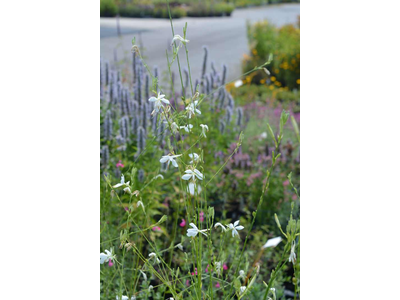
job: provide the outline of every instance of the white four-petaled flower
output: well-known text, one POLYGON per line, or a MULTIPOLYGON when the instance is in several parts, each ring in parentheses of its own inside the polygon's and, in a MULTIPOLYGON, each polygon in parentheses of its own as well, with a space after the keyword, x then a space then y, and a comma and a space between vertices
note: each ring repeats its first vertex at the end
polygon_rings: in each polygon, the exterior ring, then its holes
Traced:
POLYGON ((207 230, 208 229, 201 230, 200 231, 194 223, 191 223, 189 224, 192 228, 187 229, 187 236, 190 237, 195 237, 199 232, 204 235, 207 236, 207 234, 205 233, 207 230))
POLYGON ((113 250, 112 247, 109 252, 109 250, 105 250, 105 253, 100 253, 100 264, 104 264, 102 263, 107 262, 110 260, 112 261, 115 257, 116 256, 112 254, 113 250))
POLYGON ((198 154, 194 153, 190 153, 189 156, 192 160, 188 163, 191 164, 192 164, 199 161, 200 157, 198 154))
POLYGON ((239 235, 237 231, 237 230, 241 230, 245 228, 244 227, 240 225, 239 224, 239 220, 235 222, 234 223, 233 225, 231 222, 228 226, 232 231, 232 236, 233 238, 236 234, 239 238, 239 235))
POLYGON ((289 262, 293 262, 291 263, 295 264, 296 260, 295 245, 296 247, 295 242, 294 240, 291 247, 291 252, 289 258, 289 262))
POLYGON ((189 42, 189 40, 185 39, 179 35, 174 35, 174 36, 171 43, 172 45, 175 41, 179 41, 181 43, 178 46, 178 47, 182 45, 183 44, 185 44, 189 42))
POLYGON ((185 131, 189 133, 193 127, 193 126, 194 125, 190 124, 185 126, 180 126, 180 129, 184 129, 185 131))
POLYGON ((174 134, 178 132, 179 128, 179 127, 174 121, 171 125, 172 134, 173 132, 174 134))
POLYGON ((168 105, 170 104, 169 100, 165 99, 164 100, 165 96, 159 93, 157 97, 152 97, 148 100, 151 102, 154 102, 155 107, 153 112, 159 112, 160 108, 164 107, 163 106, 162 102, 168 105))
POLYGON ((128 181, 126 184, 124 181, 124 176, 122 173, 120 183, 117 184, 113 186, 113 188, 117 188, 123 186, 128 187, 130 182, 128 181))
MULTIPOLYGON (((126 296, 122 295, 121 300, 129 300, 128 296, 126 296)), ((119 300, 119 298, 120 297, 116 296, 116 300, 119 300)))
POLYGON ((190 103, 186 108, 188 115, 188 117, 189 119, 197 113, 197 114, 201 114, 201 111, 197 108, 198 104, 198 100, 194 101, 194 103, 190 103))
POLYGON ((174 167, 178 167, 178 165, 176 161, 175 162, 175 158, 179 157, 183 154, 178 154, 180 155, 170 155, 162 156, 162 158, 160 160, 161 163, 163 163, 167 162, 167 168, 171 162, 174 167))
POLYGON ((159 263, 160 263, 160 261, 157 257, 156 253, 150 253, 149 256, 149 258, 153 258, 154 257, 156 262, 159 263))
POLYGON ((190 182, 189 181, 188 187, 188 191, 193 197, 196 194, 200 194, 202 190, 201 186, 194 184, 196 183, 190 182))
POLYGON ((201 131, 200 137, 204 136, 205 138, 206 136, 206 131, 209 131, 209 129, 207 125, 201 124, 200 125, 202 128, 202 133, 201 131))
POLYGON ((194 181, 196 177, 200 180, 203 180, 203 174, 199 171, 197 169, 191 170, 190 169, 185 171, 186 175, 185 173, 182 177, 183 180, 187 180, 192 179, 194 181))
POLYGON ((217 222, 214 226, 214 228, 221 227, 225 233, 226 229, 222 224, 218 222, 218 224, 217 222))
POLYGON ((240 294, 243 294, 245 292, 246 288, 246 286, 241 286, 240 289, 240 294))

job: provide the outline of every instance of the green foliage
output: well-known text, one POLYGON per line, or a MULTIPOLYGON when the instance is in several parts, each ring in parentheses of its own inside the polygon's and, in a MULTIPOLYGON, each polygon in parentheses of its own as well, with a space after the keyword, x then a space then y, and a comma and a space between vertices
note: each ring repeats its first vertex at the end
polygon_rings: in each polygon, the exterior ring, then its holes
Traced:
MULTIPOLYGON (((127 4, 129 5, 121 5, 119 8, 119 12, 122 17, 142 18, 146 17, 163 18, 169 18, 169 14, 167 9, 165 5, 155 6, 146 6, 127 4)), ((183 8, 179 7, 172 7, 171 12, 172 18, 180 18, 186 16, 186 12, 183 8)))
POLYGON ((287 87, 291 89, 300 89, 300 29, 292 25, 285 25, 279 29, 265 21, 252 25, 248 24, 248 37, 250 49, 250 56, 246 56, 243 62, 243 71, 245 72, 250 70, 268 59, 268 57, 271 53, 274 54, 272 63, 269 68, 270 76, 259 70, 251 79, 251 82, 258 84, 264 79, 264 81, 268 80, 274 87, 287 87))
POLYGON ((234 9, 234 6, 230 4, 224 3, 217 3, 213 5, 210 4, 206 2, 204 3, 199 3, 191 5, 187 13, 188 16, 193 17, 205 17, 226 16, 230 16, 234 9))
POLYGON ((100 16, 103 17, 113 17, 117 14, 118 10, 118 8, 114 1, 112 0, 100 0, 100 16))

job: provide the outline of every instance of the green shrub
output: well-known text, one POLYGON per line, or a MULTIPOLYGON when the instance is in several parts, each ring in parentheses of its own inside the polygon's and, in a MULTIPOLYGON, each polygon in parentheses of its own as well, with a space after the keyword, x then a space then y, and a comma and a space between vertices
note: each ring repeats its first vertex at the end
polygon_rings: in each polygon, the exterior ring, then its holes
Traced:
POLYGON ((118 10, 118 8, 114 1, 112 0, 100 0, 100 16, 103 17, 113 17, 117 14, 118 10))
POLYGON ((234 9, 234 5, 225 3, 218 3, 214 5, 210 5, 206 3, 203 3, 199 4, 192 4, 187 12, 187 15, 191 17, 204 17, 225 16, 230 16, 232 12, 234 9))
POLYGON ((290 25, 286 25, 280 28, 277 28, 266 21, 256 23, 252 26, 248 25, 248 39, 251 52, 250 56, 246 56, 243 62, 244 72, 251 70, 254 66, 259 65, 267 61, 270 54, 273 54, 273 60, 268 69, 271 73, 268 77, 265 72, 261 71, 254 74, 251 79, 253 83, 262 83, 262 80, 270 80, 277 88, 282 87, 287 87, 290 89, 300 89, 300 29, 290 25))

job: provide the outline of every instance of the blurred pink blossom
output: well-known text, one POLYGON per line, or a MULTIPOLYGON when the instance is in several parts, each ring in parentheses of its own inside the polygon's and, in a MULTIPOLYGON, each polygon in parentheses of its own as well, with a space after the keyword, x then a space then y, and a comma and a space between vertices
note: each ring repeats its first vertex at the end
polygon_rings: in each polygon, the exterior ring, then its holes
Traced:
POLYGON ((202 222, 204 221, 204 212, 202 212, 204 211, 200 212, 199 216, 201 216, 199 218, 201 223, 202 222))
POLYGON ((215 286, 216 288, 220 288, 220 285, 218 281, 217 284, 215 286))
POLYGON ((154 231, 161 231, 161 228, 157 226, 156 226, 151 229, 154 231))
POLYGON ((122 169, 124 166, 125 165, 121 163, 121 160, 119 160, 119 161, 116 165, 117 168, 121 167, 122 169))
POLYGON ((111 267, 113 266, 113 263, 111 259, 110 259, 108 263, 108 266, 111 267))
POLYGON ((186 223, 185 219, 182 219, 182 222, 178 225, 181 227, 185 227, 186 223))
POLYGON ((225 264, 223 264, 223 270, 228 270, 228 266, 225 264))

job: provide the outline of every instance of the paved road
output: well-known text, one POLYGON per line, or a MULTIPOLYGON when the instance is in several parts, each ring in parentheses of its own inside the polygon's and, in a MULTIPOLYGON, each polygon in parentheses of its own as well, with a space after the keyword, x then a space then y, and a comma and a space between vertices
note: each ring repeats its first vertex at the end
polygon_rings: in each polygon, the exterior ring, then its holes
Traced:
MULTIPOLYGON (((300 4, 283 4, 279 5, 240 9, 236 9, 231 17, 211 18, 185 18, 174 20, 175 33, 183 36, 182 29, 187 21, 188 29, 187 37, 190 41, 188 47, 193 80, 200 76, 204 51, 201 46, 207 45, 209 49, 209 61, 215 61, 217 67, 225 63, 228 67, 227 81, 233 80, 241 75, 241 62, 244 53, 249 52, 246 30, 246 20, 253 22, 265 19, 278 26, 290 23, 296 23, 300 10, 300 4)), ((172 36, 169 20, 161 19, 142 19, 120 18, 121 37, 117 36, 116 18, 100 18, 100 27, 101 47, 100 54, 104 58, 112 62, 115 48, 118 60, 123 58, 131 59, 130 51, 132 38, 136 35, 136 40, 144 46, 143 53, 149 66, 158 66, 161 72, 167 70, 165 51, 169 46, 172 36)), ((181 62, 186 68, 186 62, 183 50, 181 48, 181 62)), ((176 62, 173 70, 177 71, 176 62)))

